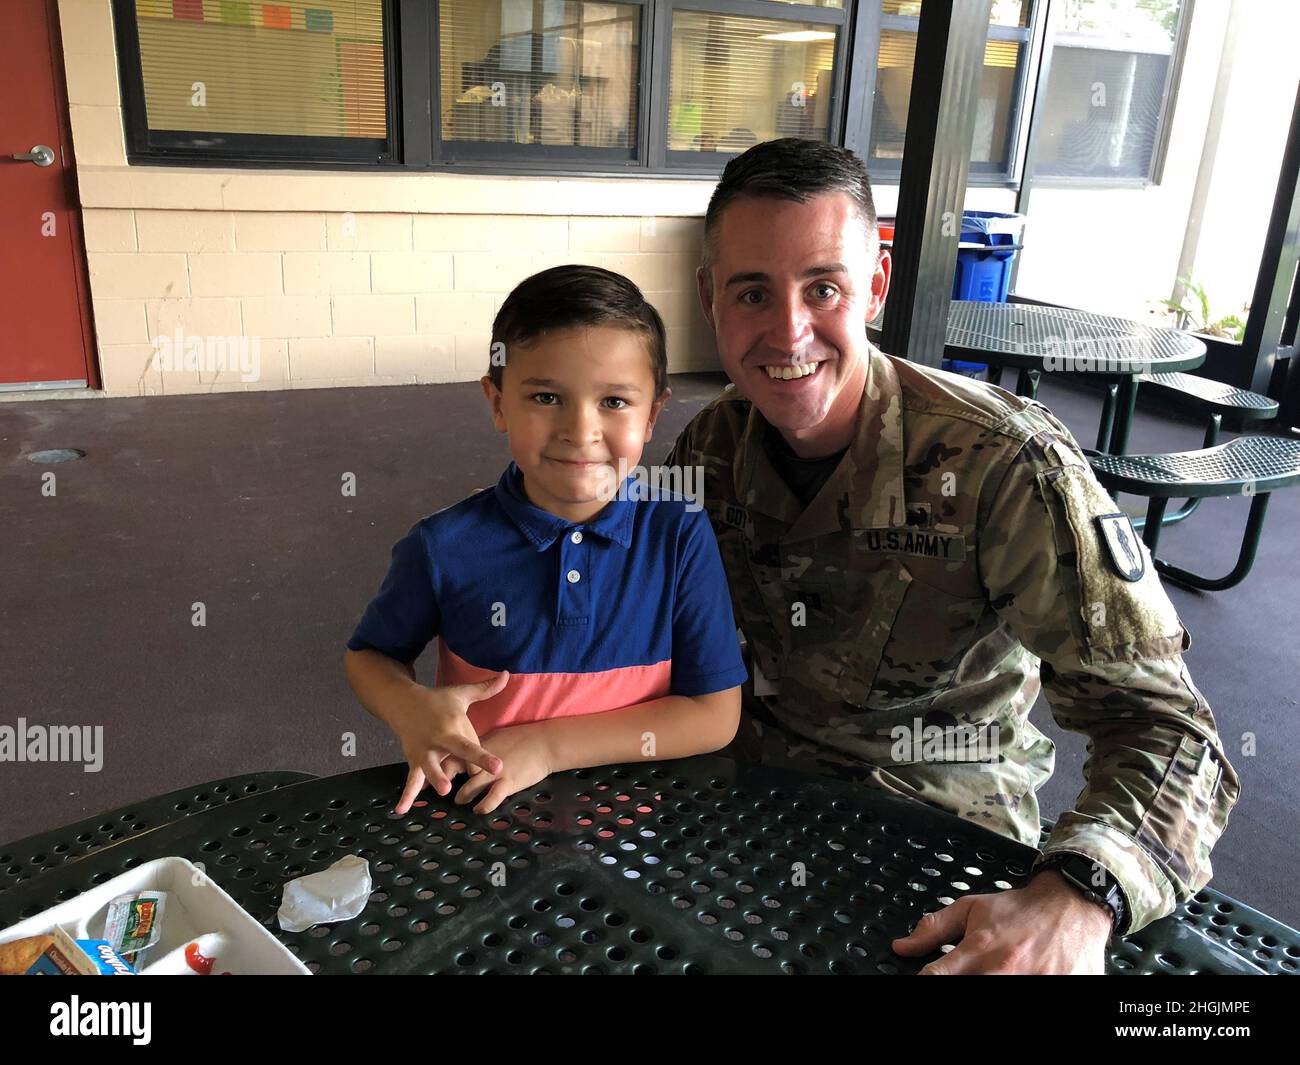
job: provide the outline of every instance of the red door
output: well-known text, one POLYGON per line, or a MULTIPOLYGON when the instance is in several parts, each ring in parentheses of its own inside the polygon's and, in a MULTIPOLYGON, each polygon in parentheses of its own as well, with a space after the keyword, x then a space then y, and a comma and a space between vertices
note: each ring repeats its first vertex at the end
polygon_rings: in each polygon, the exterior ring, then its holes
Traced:
POLYGON ((40 387, 76 387, 96 384, 87 282, 77 201, 64 78, 57 28, 56 0, 3 0, 0 4, 0 390, 40 387), (39 160, 11 158, 34 151, 39 160))

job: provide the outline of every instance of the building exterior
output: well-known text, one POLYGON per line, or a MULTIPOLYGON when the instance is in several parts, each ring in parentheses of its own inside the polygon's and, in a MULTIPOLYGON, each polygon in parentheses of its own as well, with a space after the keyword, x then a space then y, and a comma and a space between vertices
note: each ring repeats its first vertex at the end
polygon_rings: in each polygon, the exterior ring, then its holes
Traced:
MULTIPOLYGON (((608 3, 517 0, 321 0, 277 4, 204 0, 25 0, 23 7, 57 9, 45 47, 73 149, 59 154, 74 193, 64 205, 70 243, 57 267, 15 245, 10 258, 24 263, 6 313, 10 322, 55 288, 81 291, 84 371, 37 365, 33 337, 21 336, 0 368, 0 388, 98 387, 109 396, 475 380, 485 371, 491 318, 514 283, 544 267, 580 260, 623 272, 639 284, 666 319, 671 372, 716 369, 711 337, 697 306, 694 275, 706 202, 726 157, 759 139, 789 134, 830 137, 868 159, 882 215, 894 210, 919 3, 899 0, 722 1, 681 10, 667 0, 608 3)), ((1187 0, 1148 0, 1121 22, 1106 0, 1055 3, 1051 35, 1044 2, 994 0, 966 207, 1013 211, 1020 200, 1033 99, 1046 39, 1054 41, 1051 81, 1039 87, 1042 134, 1017 293, 1134 317, 1171 292, 1181 268, 1190 268, 1226 314, 1249 299, 1297 77, 1285 50, 1300 29, 1296 7, 1264 0, 1190 4, 1187 0)), ((34 50, 35 22, 11 26, 9 49, 34 50)))

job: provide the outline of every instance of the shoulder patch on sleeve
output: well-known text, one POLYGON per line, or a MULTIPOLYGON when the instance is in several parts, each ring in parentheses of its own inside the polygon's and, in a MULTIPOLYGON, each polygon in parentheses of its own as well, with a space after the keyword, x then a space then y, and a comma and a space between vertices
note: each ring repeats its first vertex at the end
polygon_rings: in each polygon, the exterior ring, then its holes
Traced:
POLYGON ((1138 540, 1130 516, 1122 511, 1111 514, 1095 515, 1093 520, 1106 547, 1111 567, 1118 576, 1131 583, 1139 581, 1145 573, 1145 558, 1138 545, 1138 540))
POLYGON ((1086 647, 1082 648, 1084 660, 1098 664, 1180 654, 1184 641, 1182 624, 1159 579, 1147 549, 1133 529, 1129 516, 1122 514, 1086 465, 1042 471, 1038 476, 1057 530, 1058 544, 1073 545, 1073 558, 1063 554, 1060 563, 1076 570, 1079 604, 1070 604, 1081 616, 1086 647))

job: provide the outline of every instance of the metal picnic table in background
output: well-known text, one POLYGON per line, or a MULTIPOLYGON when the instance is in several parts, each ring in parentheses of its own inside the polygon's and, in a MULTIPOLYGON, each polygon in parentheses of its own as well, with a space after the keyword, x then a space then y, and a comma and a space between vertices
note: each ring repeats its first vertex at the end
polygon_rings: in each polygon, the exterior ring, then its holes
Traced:
MULTIPOLYGON (((317 973, 913 973, 934 958, 905 959, 891 952, 890 940, 907 933, 922 915, 965 893, 1004 890, 1023 884, 1037 852, 935 808, 848 782, 708 757, 558 773, 483 816, 426 790, 419 806, 400 817, 392 809, 406 776, 404 763, 288 784, 166 822, 34 874, 15 861, 13 846, 0 846, 11 864, 0 867, 0 929, 153 858, 176 854, 203 864, 208 874, 317 973), (275 916, 286 880, 323 869, 348 853, 368 859, 374 884, 370 903, 358 918, 297 933, 281 932, 275 916)), ((1116 973, 1294 973, 1300 965, 1300 933, 1208 890, 1174 914, 1111 946, 1108 971, 1116 973)))
POLYGON ((1036 395, 1039 375, 1057 370, 1100 377, 1110 383, 1111 388, 1095 446, 1099 452, 1126 453, 1141 375, 1189 370, 1204 363, 1206 348, 1202 341, 1177 330, 1069 308, 1018 303, 995 303, 953 300, 946 333, 946 357, 990 364, 990 380, 996 383, 1004 366, 1020 370, 1016 393, 1032 397, 1036 395))

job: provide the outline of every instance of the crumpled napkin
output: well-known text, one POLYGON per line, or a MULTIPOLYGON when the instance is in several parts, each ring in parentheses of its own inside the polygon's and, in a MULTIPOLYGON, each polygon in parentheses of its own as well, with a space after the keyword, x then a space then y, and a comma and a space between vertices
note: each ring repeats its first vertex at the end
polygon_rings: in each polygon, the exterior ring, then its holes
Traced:
POLYGON ((342 858, 325 870, 289 881, 285 886, 282 902, 277 915, 281 929, 290 932, 303 932, 317 924, 347 920, 360 914, 368 901, 372 886, 368 862, 359 856, 352 855, 342 858))

